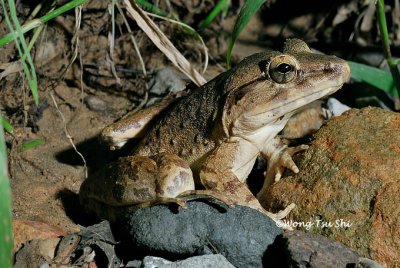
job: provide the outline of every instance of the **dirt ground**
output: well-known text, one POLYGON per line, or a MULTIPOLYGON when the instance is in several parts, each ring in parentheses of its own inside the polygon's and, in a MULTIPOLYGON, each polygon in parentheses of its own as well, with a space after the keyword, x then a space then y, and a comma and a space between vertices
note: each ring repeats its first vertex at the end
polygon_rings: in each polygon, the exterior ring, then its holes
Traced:
MULTIPOLYGON (((108 36, 110 28, 110 15, 107 8, 108 1, 91 1, 83 8, 81 28, 76 36, 74 30, 75 19, 73 11, 48 23, 35 46, 33 54, 39 80, 40 105, 35 107, 20 70, 1 79, 0 109, 9 120, 15 129, 14 135, 6 134, 9 157, 9 169, 13 198, 13 215, 15 219, 21 219, 45 222, 68 232, 74 232, 87 223, 88 219, 83 218, 77 194, 80 186, 85 177, 86 170, 90 173, 125 152, 110 152, 98 137, 103 128, 139 105, 145 97, 147 79, 143 76, 137 56, 123 25, 121 16, 116 17, 117 29, 114 54, 110 55, 108 36), (43 139, 44 143, 32 149, 24 150, 22 144, 34 139, 43 139), (79 37, 78 53, 74 63, 70 64, 76 44, 75 37, 79 37), (85 166, 80 153, 86 161, 85 166), (111 66, 116 67, 114 73, 111 66), (71 144, 76 145, 76 151, 71 144)), ((270 46, 280 45, 286 36, 296 36, 312 42, 319 40, 321 31, 317 27, 323 19, 332 21, 338 9, 337 6, 323 6, 317 5, 301 14, 301 12, 283 13, 282 17, 274 15, 279 11, 266 11, 252 20, 236 45, 233 55, 234 61, 270 46)), ((210 53, 212 67, 205 75, 208 80, 222 70, 216 63, 223 63, 227 40, 237 13, 231 10, 224 20, 220 19, 203 34, 210 53)), ((164 21, 156 21, 177 46, 197 67, 201 61, 201 48, 198 42, 183 32, 180 28, 164 21)), ((133 30, 148 71, 153 71, 171 65, 163 55, 154 46, 132 21, 133 30)), ((184 21, 194 24, 209 11, 210 1, 170 1, 181 14, 192 14, 184 17, 184 21), (202 10, 196 2, 202 2, 202 10)), ((14 46, 9 44, 1 49, 0 63, 8 63, 18 59, 14 46)), ((29 16, 30 6, 22 2, 18 7, 22 17, 29 16)), ((7 31, 3 20, 0 24, 2 35, 7 31)), ((284 9, 282 4, 276 5, 271 1, 271 8, 284 9)), ((333 33, 344 35, 345 30, 339 31, 333 33)))

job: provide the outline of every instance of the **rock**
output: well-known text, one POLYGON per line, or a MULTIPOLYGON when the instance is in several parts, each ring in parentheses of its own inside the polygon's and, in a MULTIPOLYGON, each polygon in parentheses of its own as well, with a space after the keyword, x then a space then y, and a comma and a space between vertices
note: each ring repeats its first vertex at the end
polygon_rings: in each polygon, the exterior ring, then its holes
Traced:
POLYGON ((309 135, 317 131, 332 115, 330 111, 322 107, 323 102, 318 100, 311 103, 303 107, 296 112, 289 120, 282 131, 281 130, 280 136, 287 139, 294 139, 301 138, 307 135, 309 135))
POLYGON ((261 213, 248 207, 238 206, 226 210, 218 205, 209 203, 204 200, 196 200, 187 202, 188 208, 179 208, 173 209, 166 205, 158 205, 146 208, 141 208, 133 212, 123 221, 125 232, 130 234, 130 238, 137 247, 152 254, 167 256, 176 259, 183 256, 200 255, 207 251, 221 254, 236 267, 262 267, 264 255, 267 249, 281 232, 273 220, 261 213))
POLYGON ((86 104, 90 110, 98 112, 102 112, 106 110, 107 109, 107 105, 105 101, 98 97, 91 95, 89 95, 85 97, 84 100, 86 104))
POLYGON ((174 68, 167 67, 157 71, 154 76, 150 79, 149 84, 149 98, 145 106, 145 107, 149 107, 159 102, 166 96, 169 94, 174 93, 180 92, 186 88, 187 81, 185 81, 185 77, 179 71, 174 68))
POLYGON ((363 256, 371 258, 392 267, 400 263, 400 210, 398 204, 400 204, 400 134, 400 114, 383 110, 379 108, 365 108, 360 110, 354 109, 342 115, 331 120, 316 133, 309 149, 305 153, 295 156, 302 159, 296 162, 301 172, 297 174, 287 176, 270 188, 264 205, 269 210, 277 210, 293 202, 297 206, 287 219, 299 223, 309 223, 308 230, 303 226, 304 230, 325 235, 332 239, 337 240, 348 246, 363 256))
POLYGON ((351 109, 350 107, 342 103, 338 100, 336 98, 332 98, 332 97, 328 99, 326 105, 328 109, 333 115, 334 116, 338 116, 351 109))
POLYGON ((155 267, 164 268, 183 268, 187 267, 196 268, 217 267, 222 268, 235 268, 232 264, 227 261, 225 257, 219 254, 212 254, 210 255, 205 255, 192 257, 181 261, 171 262, 162 258, 149 256, 145 257, 142 264, 141 268, 151 268, 155 267))
POLYGON ((183 75, 179 71, 174 68, 167 67, 159 70, 156 73, 151 79, 149 83, 150 93, 157 95, 165 95, 169 93, 175 93, 182 90, 186 87, 186 82, 183 75))
POLYGON ((81 238, 80 242, 77 246, 74 255, 74 260, 73 264, 80 267, 90 265, 93 261, 99 267, 120 267, 121 262, 116 255, 115 248, 116 242, 113 235, 108 221, 103 221, 99 223, 86 228, 82 228, 78 234, 81 238))
POLYGON ((360 256, 355 252, 341 243, 336 241, 333 241, 323 236, 299 231, 289 231, 278 237, 277 241, 274 244, 274 249, 271 254, 271 259, 274 259, 273 266, 279 265, 280 260, 286 260, 286 267, 301 267, 316 268, 320 267, 345 268, 356 264, 360 256))
POLYGON ((372 260, 365 258, 359 258, 359 259, 356 265, 355 264, 355 268, 385 268, 382 265, 372 260))

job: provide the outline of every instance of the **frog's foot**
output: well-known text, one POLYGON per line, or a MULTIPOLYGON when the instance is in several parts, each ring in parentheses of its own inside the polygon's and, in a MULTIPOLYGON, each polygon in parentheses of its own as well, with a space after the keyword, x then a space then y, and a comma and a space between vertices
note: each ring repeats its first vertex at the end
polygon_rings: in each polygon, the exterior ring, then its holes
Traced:
POLYGON ((295 205, 296 204, 292 203, 284 209, 276 213, 272 213, 267 211, 267 213, 266 214, 274 220, 277 221, 277 220, 281 220, 287 216, 295 207, 295 205))
POLYGON ((289 230, 293 230, 290 226, 283 221, 281 220, 284 218, 295 208, 295 204, 293 203, 292 203, 284 209, 276 213, 272 213, 267 211, 263 209, 261 212, 265 214, 273 220, 274 220, 277 226, 281 228, 289 230))
POLYGON ((169 197, 157 197, 156 199, 148 201, 146 201, 137 205, 137 207, 145 208, 150 207, 155 205, 164 204, 175 204, 181 207, 186 208, 187 208, 186 200, 182 198, 178 197, 173 198, 169 197))
POLYGON ((235 202, 225 195, 213 190, 207 190, 189 190, 182 193, 177 198, 181 198, 187 201, 189 200, 204 199, 208 199, 213 201, 217 201, 221 202, 228 207, 234 207, 235 203, 235 202))
POLYGON ((268 165, 267 170, 264 174, 264 183, 262 188, 257 195, 257 199, 263 204, 265 200, 267 193, 268 188, 275 182, 279 181, 286 167, 296 173, 300 172, 297 166, 294 162, 292 158, 293 155, 301 151, 308 149, 308 145, 301 145, 294 147, 289 147, 285 144, 281 142, 280 138, 275 138, 271 144, 266 145, 262 152, 263 157, 268 160, 268 165))
POLYGON ((278 182, 282 176, 284 170, 287 168, 291 170, 295 173, 299 172, 297 165, 293 162, 292 156, 301 151, 306 150, 310 147, 307 145, 301 145, 294 147, 287 147, 285 144, 280 151, 272 155, 268 163, 268 168, 266 172, 264 172, 264 176, 266 180, 273 182, 278 182))

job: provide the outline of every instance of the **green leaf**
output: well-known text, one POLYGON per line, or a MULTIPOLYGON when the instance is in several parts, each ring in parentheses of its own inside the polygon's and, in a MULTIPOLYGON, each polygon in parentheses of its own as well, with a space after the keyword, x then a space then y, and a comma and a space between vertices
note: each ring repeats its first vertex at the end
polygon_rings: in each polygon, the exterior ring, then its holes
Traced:
POLYGON ((0 123, 3 127, 5 130, 11 134, 12 134, 14 130, 12 125, 11 125, 7 119, 5 119, 1 114, 0 116, 0 123))
POLYGON ((24 143, 23 145, 22 143, 20 150, 23 151, 36 148, 37 147, 45 143, 45 140, 42 138, 38 138, 40 139, 34 139, 24 143))
POLYGON ((380 69, 356 62, 348 61, 351 71, 351 77, 353 78, 369 84, 386 92, 398 98, 398 94, 396 89, 394 83, 391 73, 380 69))
POLYGON ((4 140, 3 129, 0 125, 0 195, 1 199, 0 206, 0 213, 1 217, 0 224, 0 261, 1 267, 12 268, 12 253, 13 245, 12 224, 11 201, 11 193, 7 169, 7 160, 6 149, 4 140))
POLYGON ((231 38, 229 41, 227 51, 227 62, 228 68, 230 65, 230 59, 232 50, 235 42, 242 31, 251 19, 264 3, 267 0, 246 0, 246 1, 240 11, 235 23, 231 38))
POLYGON ((200 23, 199 27, 199 31, 201 31, 208 27, 217 16, 220 13, 229 6, 230 0, 219 0, 218 2, 204 20, 200 23))

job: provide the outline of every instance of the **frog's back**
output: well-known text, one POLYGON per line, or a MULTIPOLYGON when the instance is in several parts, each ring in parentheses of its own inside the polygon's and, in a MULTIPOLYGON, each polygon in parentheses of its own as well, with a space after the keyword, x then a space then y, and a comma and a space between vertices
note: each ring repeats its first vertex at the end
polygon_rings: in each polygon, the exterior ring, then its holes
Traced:
POLYGON ((192 90, 187 96, 182 98, 163 113, 138 146, 134 153, 141 155, 153 155, 164 152, 172 153, 176 154, 185 160, 191 165, 196 162, 215 147, 216 142, 212 134, 214 127, 218 125, 217 119, 220 112, 221 102, 223 102, 223 93, 218 91, 224 89, 219 87, 224 74, 217 77, 202 87, 192 90))

